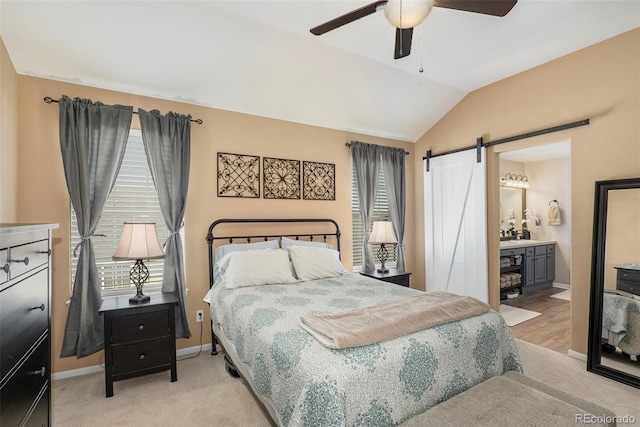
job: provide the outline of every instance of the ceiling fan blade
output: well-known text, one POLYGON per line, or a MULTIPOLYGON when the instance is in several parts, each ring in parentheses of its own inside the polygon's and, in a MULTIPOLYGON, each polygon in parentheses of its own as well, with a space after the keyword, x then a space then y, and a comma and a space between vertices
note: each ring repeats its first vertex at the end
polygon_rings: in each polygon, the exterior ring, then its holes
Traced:
POLYGON ((459 10, 502 17, 510 12, 517 2, 517 0, 434 0, 434 7, 438 7, 459 10))
POLYGON ((404 29, 396 28, 395 46, 394 53, 394 59, 399 59, 405 57, 409 55, 411 51, 413 28, 404 29))
POLYGON ((311 29, 310 32, 315 35, 321 35, 327 32, 374 13, 381 8, 387 3, 387 0, 380 0, 355 10, 317 26, 311 29))

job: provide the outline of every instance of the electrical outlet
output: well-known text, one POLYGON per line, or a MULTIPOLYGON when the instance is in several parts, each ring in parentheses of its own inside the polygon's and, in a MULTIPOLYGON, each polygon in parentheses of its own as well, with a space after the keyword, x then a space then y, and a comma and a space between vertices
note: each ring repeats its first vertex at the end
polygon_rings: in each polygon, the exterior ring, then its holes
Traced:
POLYGON ((203 310, 196 310, 196 322, 201 323, 199 322, 203 322, 203 317, 204 313, 203 310))

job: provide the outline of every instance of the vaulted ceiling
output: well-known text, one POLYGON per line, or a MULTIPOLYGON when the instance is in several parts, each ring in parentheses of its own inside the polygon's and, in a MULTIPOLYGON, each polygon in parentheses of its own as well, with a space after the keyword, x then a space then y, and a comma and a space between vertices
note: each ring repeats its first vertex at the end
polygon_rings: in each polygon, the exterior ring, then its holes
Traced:
POLYGON ((502 18, 436 7, 415 31, 410 57, 393 60, 395 30, 386 20, 383 12, 378 12, 318 37, 311 34, 308 29, 367 4, 371 1, 292 0, 177 1, 0 1, 0 32, 17 73, 126 92, 342 130, 414 142, 471 91, 640 26, 640 1, 599 0, 519 0, 509 14, 502 18))

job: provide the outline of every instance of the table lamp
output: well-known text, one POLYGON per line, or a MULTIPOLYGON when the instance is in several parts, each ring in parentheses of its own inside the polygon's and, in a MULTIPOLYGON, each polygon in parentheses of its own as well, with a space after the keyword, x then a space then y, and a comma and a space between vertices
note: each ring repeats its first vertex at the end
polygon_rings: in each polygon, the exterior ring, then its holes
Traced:
POLYGON ((129 299, 129 304, 142 304, 150 301, 150 296, 143 295, 142 291, 142 287, 149 277, 149 272, 147 268, 143 263, 143 259, 163 259, 165 255, 158 240, 155 223, 125 222, 119 244, 115 252, 111 258, 116 261, 125 260, 135 260, 136 262, 130 270, 130 280, 136 287, 137 294, 129 299))
POLYGON ((376 270, 380 273, 387 273, 389 270, 385 268, 385 263, 388 258, 388 252, 384 244, 395 244, 397 241, 393 228, 392 221, 373 221, 373 228, 369 240, 370 243, 379 243, 380 247, 377 253, 378 258, 382 266, 376 270))

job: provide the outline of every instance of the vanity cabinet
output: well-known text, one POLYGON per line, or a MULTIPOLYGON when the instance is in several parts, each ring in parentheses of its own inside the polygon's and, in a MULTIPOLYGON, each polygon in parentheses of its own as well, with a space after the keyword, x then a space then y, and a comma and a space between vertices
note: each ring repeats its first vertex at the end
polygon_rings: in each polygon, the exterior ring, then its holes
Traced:
POLYGON ((501 276, 500 291, 504 292, 516 289, 521 289, 524 283, 524 273, 525 267, 523 261, 525 257, 525 252, 524 248, 510 248, 508 249, 501 249, 500 254, 501 266, 500 270, 501 276))
MULTIPOLYGON (((534 243, 533 241, 524 240, 522 241, 508 243, 508 247, 501 247, 500 255, 501 259, 501 278, 505 275, 514 272, 521 275, 520 284, 506 288, 502 285, 501 291, 517 288, 521 288, 523 294, 528 294, 546 288, 551 287, 555 278, 555 243, 549 242, 534 243), (507 258, 513 261, 509 265, 502 264, 502 260, 507 258)), ((501 285, 503 284, 502 278, 501 285)))
POLYGON ((51 244, 50 229, 57 228, 57 224, 28 225, 8 224, 0 224, 0 310, 0 426, 50 426, 50 294, 51 290, 50 267, 51 244))
POLYGON ((531 293, 543 289, 551 287, 555 278, 555 244, 547 244, 543 245, 539 245, 526 247, 525 270, 525 286, 523 289, 523 294, 531 293))

